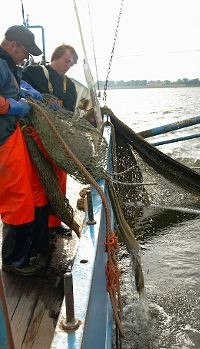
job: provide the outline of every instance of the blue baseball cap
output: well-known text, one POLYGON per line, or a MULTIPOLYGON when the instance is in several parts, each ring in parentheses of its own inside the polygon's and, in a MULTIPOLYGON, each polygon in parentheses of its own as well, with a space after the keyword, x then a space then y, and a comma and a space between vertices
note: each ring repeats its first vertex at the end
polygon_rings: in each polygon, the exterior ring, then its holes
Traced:
POLYGON ((35 42, 35 37, 34 35, 27 27, 18 25, 15 25, 8 28, 5 34, 5 39, 9 41, 17 41, 15 42, 23 46, 28 52, 34 56, 38 56, 42 54, 42 52, 35 42))

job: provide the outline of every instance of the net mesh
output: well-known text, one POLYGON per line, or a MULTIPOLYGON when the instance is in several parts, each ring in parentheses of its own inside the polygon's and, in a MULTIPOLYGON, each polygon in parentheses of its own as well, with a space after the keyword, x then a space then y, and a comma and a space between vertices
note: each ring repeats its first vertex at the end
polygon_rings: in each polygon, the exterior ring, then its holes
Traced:
POLYGON ((101 176, 107 162, 107 143, 102 134, 85 119, 81 118, 77 120, 73 117, 73 113, 63 108, 59 108, 58 110, 52 110, 53 106, 58 102, 57 98, 46 93, 42 102, 38 101, 34 101, 33 110, 26 124, 34 126, 45 148, 49 153, 51 158, 57 165, 80 183, 87 184, 87 180, 79 170, 73 161, 63 149, 63 145, 59 140, 55 133, 52 130, 46 118, 41 116, 43 114, 47 114, 48 118, 64 141, 69 147, 74 154, 81 162, 84 166, 96 180, 103 177, 101 176))
MULTIPOLYGON (((115 165, 117 169, 116 172, 125 171, 117 176, 120 183, 117 184, 117 188, 125 216, 129 224, 134 230, 134 234, 141 239, 146 235, 152 235, 153 229, 156 231, 156 225, 161 226, 163 221, 163 226, 187 219, 194 218, 194 216, 200 214, 200 176, 198 170, 191 169, 183 164, 169 157, 138 136, 122 122, 108 109, 108 112, 114 125, 116 134, 116 143, 118 159, 115 165), (126 172, 127 171, 130 167, 130 171, 126 172)), ((199 163, 189 164, 195 167, 199 163)))
POLYGON ((114 130, 113 145, 113 168, 114 172, 112 175, 112 179, 114 186, 116 192, 125 218, 129 225, 133 228, 138 220, 138 214, 141 209, 127 204, 134 202, 141 202, 147 205, 149 201, 147 192, 143 184, 143 176, 140 167, 139 167, 133 150, 127 142, 117 134, 116 134, 114 130))
POLYGON ((30 154, 46 192, 49 202, 50 211, 76 232, 78 233, 78 224, 74 221, 73 214, 73 210, 68 200, 60 189, 58 178, 55 171, 55 165, 62 169, 76 180, 83 184, 88 184, 87 180, 71 158, 66 152, 62 143, 51 127, 52 124, 65 143, 82 164, 96 180, 103 177, 104 168, 107 161, 107 154, 108 148, 107 143, 102 134, 85 119, 75 120, 72 113, 62 108, 55 110, 55 105, 58 105, 58 99, 51 95, 45 94, 42 102, 29 100, 32 106, 32 111, 28 117, 22 120, 22 128, 30 154))
POLYGON ((138 152, 134 150, 134 154, 137 162, 142 172, 144 183, 152 181, 152 185, 145 185, 149 200, 149 204, 147 206, 139 207, 136 202, 127 203, 126 205, 133 208, 138 206, 139 214, 139 218, 135 227, 136 234, 141 240, 155 234, 158 229, 172 225, 182 221, 192 219, 200 213, 200 196, 198 191, 189 191, 185 186, 185 188, 169 180, 157 172, 148 164, 144 161, 138 152))

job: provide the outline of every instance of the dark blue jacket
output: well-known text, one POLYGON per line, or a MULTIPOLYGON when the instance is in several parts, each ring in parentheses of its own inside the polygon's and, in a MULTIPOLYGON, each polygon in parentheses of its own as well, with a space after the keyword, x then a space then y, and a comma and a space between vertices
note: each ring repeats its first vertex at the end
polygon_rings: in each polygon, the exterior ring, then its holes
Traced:
POLYGON ((63 101, 63 106, 68 110, 74 112, 77 96, 76 88, 73 82, 70 78, 66 77, 66 90, 64 90, 63 85, 63 76, 60 75, 49 65, 46 66, 49 76, 49 80, 52 86, 53 91, 49 91, 48 81, 45 75, 43 68, 39 65, 30 65, 23 69, 22 75, 22 79, 28 83, 34 88, 41 93, 51 93, 62 101, 63 101))
MULTIPOLYGON (((12 59, 7 52, 0 47, 0 95, 6 98, 13 98, 17 100, 19 97, 19 88, 21 76, 21 68, 17 67, 12 59)), ((15 116, 7 115, 0 115, 0 145, 4 143, 11 134, 15 131, 16 127, 16 120, 15 116)))

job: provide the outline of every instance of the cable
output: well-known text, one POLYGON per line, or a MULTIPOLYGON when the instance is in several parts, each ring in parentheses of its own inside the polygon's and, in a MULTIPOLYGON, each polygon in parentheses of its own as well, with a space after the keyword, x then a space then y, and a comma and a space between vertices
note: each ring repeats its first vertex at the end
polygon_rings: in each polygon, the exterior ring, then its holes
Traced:
POLYGON ((95 49, 94 38, 92 29, 92 25, 91 14, 90 9, 89 0, 87 1, 88 3, 88 9, 90 21, 90 27, 92 40, 93 48, 94 60, 95 64, 96 76, 97 80, 97 84, 98 90, 100 89, 99 86, 99 81, 98 74, 97 63, 95 49))

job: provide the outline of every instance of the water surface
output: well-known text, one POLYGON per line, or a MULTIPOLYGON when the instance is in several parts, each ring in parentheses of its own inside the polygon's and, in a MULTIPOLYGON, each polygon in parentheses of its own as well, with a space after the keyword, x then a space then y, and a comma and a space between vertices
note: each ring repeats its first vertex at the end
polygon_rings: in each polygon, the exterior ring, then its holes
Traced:
MULTIPOLYGON (((143 298, 139 299, 131 279, 132 269, 129 257, 122 245, 119 256, 122 273, 121 288, 124 307, 123 324, 127 336, 122 342, 123 349, 200 349, 200 216, 168 210, 151 209, 144 213, 142 220, 138 222, 135 228, 139 236, 142 247, 142 258, 145 283, 145 294, 143 298)), ((136 132, 199 115, 200 111, 200 88, 165 88, 161 89, 108 90, 107 104, 119 118, 136 132)), ((175 188, 153 172, 154 177, 159 183, 158 188, 148 189, 152 201, 167 206, 193 207, 200 210, 200 199, 175 188)), ((158 148, 170 156, 190 167, 200 167, 200 147, 199 138, 161 146, 158 148)), ((199 132, 199 124, 169 134, 172 138, 199 132)), ((153 137, 163 139, 170 137, 166 135, 153 137)))

